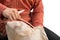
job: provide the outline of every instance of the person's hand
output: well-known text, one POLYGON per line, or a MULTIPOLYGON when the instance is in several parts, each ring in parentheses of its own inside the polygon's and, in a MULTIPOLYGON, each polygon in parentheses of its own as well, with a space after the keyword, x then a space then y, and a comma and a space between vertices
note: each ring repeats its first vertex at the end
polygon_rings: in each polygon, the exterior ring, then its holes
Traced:
POLYGON ((17 13, 19 12, 15 9, 11 8, 6 8, 3 12, 3 16, 11 20, 21 19, 20 18, 22 17, 17 13))

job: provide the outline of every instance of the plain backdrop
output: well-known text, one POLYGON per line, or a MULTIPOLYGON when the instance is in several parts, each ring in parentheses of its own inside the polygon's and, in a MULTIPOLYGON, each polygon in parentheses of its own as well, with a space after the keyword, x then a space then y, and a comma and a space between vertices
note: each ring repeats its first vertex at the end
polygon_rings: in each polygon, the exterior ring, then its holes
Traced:
POLYGON ((45 26, 54 32, 58 35, 60 36, 60 0, 43 0, 44 10, 44 26, 45 26))

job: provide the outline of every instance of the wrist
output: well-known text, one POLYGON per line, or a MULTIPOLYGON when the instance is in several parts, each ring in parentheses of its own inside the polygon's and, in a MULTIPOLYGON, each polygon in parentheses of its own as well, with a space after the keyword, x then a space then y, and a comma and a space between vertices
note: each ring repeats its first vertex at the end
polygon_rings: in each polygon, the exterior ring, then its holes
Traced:
POLYGON ((4 9, 8 8, 8 7, 0 3, 0 12, 3 12, 4 9))

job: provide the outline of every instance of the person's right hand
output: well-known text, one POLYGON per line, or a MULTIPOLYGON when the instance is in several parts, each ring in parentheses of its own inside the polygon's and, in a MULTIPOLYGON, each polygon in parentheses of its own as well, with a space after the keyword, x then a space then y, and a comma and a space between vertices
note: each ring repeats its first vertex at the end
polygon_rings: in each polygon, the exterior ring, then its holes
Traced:
POLYGON ((11 8, 6 8, 3 12, 3 16, 11 20, 21 19, 20 18, 22 17, 17 13, 19 12, 15 9, 11 8))

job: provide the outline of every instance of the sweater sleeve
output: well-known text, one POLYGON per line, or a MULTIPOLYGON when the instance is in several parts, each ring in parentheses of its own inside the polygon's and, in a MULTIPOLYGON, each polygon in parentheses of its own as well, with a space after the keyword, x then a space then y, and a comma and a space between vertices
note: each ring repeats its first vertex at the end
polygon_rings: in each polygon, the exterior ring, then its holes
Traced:
POLYGON ((43 7, 42 0, 36 0, 35 3, 34 8, 33 6, 34 10, 33 8, 32 19, 32 25, 35 26, 40 26, 38 25, 43 26, 43 14, 44 16, 43 7))
POLYGON ((0 19, 2 15, 2 11, 6 8, 8 8, 6 6, 0 3, 0 19))

